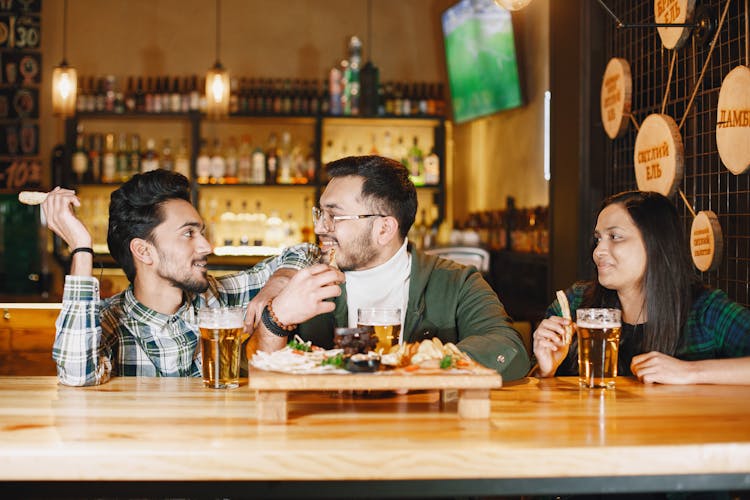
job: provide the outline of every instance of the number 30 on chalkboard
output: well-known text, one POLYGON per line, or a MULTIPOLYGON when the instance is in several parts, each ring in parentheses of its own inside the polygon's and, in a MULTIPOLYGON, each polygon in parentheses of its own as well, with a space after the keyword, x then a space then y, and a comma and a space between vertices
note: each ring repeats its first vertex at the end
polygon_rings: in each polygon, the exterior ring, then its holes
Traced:
POLYGON ((0 47, 23 49, 37 49, 40 44, 40 37, 39 20, 37 19, 25 16, 18 17, 10 15, 0 15, 0 47))

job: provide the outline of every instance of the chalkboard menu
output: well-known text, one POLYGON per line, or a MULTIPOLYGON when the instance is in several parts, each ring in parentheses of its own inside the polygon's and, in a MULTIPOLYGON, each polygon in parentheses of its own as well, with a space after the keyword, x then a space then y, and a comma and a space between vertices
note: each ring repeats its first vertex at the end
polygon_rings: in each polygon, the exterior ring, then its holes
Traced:
POLYGON ((41 35, 40 24, 41 0, 0 0, 0 189, 16 190, 39 187, 43 184, 39 154, 39 101, 41 77, 41 54, 40 49, 41 35))

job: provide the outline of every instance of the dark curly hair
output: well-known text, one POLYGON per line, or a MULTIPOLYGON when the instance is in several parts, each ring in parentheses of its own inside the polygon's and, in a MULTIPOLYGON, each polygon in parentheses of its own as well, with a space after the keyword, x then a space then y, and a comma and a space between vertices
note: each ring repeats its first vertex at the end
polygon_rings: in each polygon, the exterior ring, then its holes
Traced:
POLYGON ((398 221, 401 238, 405 238, 414 222, 417 209, 417 196, 415 187, 409 178, 409 173, 406 167, 398 161, 375 155, 366 156, 352 156, 339 159, 328 163, 326 167, 327 174, 331 178, 349 176, 363 176, 362 197, 371 204, 371 209, 375 212, 393 216, 398 221))
POLYGON ((188 179, 182 174, 160 169, 135 175, 112 193, 110 198, 108 234, 107 241, 110 253, 114 259, 122 268, 131 284, 136 274, 129 243, 136 237, 152 242, 153 229, 165 220, 165 215, 161 209, 165 202, 175 199, 180 199, 190 202, 190 187, 188 179))

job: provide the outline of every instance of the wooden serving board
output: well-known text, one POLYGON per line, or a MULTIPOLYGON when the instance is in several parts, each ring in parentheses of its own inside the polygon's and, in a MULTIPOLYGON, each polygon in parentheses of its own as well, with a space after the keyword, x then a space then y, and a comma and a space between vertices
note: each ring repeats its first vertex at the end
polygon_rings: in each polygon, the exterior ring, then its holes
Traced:
POLYGON ((356 374, 312 374, 308 375, 290 374, 267 371, 250 368, 248 379, 248 387, 256 391, 256 400, 258 411, 258 420, 262 422, 282 423, 287 421, 287 392, 292 391, 370 390, 437 390, 458 392, 458 414, 461 419, 477 419, 490 418, 490 390, 500 388, 502 384, 502 378, 496 371, 484 368, 474 368, 471 373, 457 371, 452 373, 416 372, 409 373, 398 370, 356 374))

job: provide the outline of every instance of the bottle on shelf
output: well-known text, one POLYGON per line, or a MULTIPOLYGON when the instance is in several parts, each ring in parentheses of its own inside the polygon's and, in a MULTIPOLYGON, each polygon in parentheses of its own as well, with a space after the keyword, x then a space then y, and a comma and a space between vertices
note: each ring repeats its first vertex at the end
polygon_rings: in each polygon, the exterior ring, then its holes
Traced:
POLYGON ((171 171, 175 171, 175 159, 172 150, 171 143, 170 139, 166 138, 163 141, 163 143, 160 160, 160 167, 165 170, 171 171))
POLYGON ((431 149, 429 154, 424 158, 424 185, 437 185, 440 181, 440 161, 433 146, 431 149))
POLYGON ((88 156, 85 147, 85 139, 83 125, 79 123, 77 127, 76 141, 75 150, 71 159, 71 166, 72 170, 76 175, 76 180, 78 184, 83 183, 89 167, 88 156))
POLYGON ((159 156, 156 150, 156 146, 154 138, 149 138, 146 142, 146 150, 143 152, 141 160, 141 172, 145 173, 159 168, 159 156))
POLYGON ((111 183, 116 182, 116 178, 117 168, 115 150, 115 138, 114 133, 107 133, 105 136, 104 152, 102 158, 102 166, 101 183, 111 183))
POLYGON ((200 149, 196 161, 196 170, 197 182, 201 184, 208 184, 211 172, 211 159, 208 153, 207 146, 207 142, 205 138, 202 138, 200 142, 200 149))
POLYGON ((277 211, 273 210, 266 220, 265 223, 265 237, 264 239, 265 245, 273 247, 280 247, 284 245, 285 237, 284 224, 277 211))
MULTIPOLYGON (((238 151, 238 164, 237 168, 238 172, 238 182, 242 184, 247 184, 253 182, 252 172, 252 154, 250 142, 250 138, 247 134, 243 134, 238 151)), ((263 165, 263 170, 265 174, 265 165, 263 165)))
POLYGON ((129 168, 129 177, 141 171, 141 153, 140 138, 139 134, 131 134, 130 137, 129 168))
POLYGON ((219 226, 217 230, 218 236, 215 241, 215 245, 220 246, 232 246, 234 243, 234 238, 236 234, 236 230, 237 214, 232 211, 232 204, 231 200, 226 200, 225 211, 219 216, 219 226))
POLYGON ((278 148, 278 138, 275 132, 271 132, 268 139, 266 149, 266 184, 275 184, 278 168, 279 159, 278 148))
POLYGON ((128 180, 131 175, 129 161, 129 151, 128 147, 127 134, 121 131, 118 136, 116 155, 116 173, 117 181, 124 182, 128 180))
POLYGON ((174 168, 175 172, 179 173, 183 175, 189 179, 191 178, 190 171, 190 158, 187 146, 187 141, 184 137, 180 142, 180 144, 175 155, 174 168))
POLYGON ((408 165, 411 181, 417 186, 424 185, 424 164, 422 151, 418 145, 418 139, 415 135, 413 138, 413 144, 408 153, 408 165))
POLYGON ((219 139, 215 137, 213 150, 210 159, 210 168, 209 183, 214 184, 223 184, 225 180, 226 168, 226 162, 221 150, 221 143, 219 139))
POLYGON ((238 236, 239 240, 239 245, 246 246, 250 244, 252 227, 252 217, 247 207, 247 201, 243 200, 241 204, 241 209, 237 214, 235 226, 232 234, 238 236))
POLYGON ((291 134, 287 131, 282 132, 281 143, 279 150, 276 184, 292 184, 292 159, 291 134))
POLYGON ((91 173, 91 181, 95 183, 101 182, 102 164, 102 152, 104 139, 102 134, 98 133, 94 133, 89 136, 89 147, 88 151, 89 161, 89 169, 91 173))
POLYGON ((224 179, 225 184, 236 184, 239 182, 238 175, 238 153, 237 149, 236 138, 232 136, 228 139, 224 154, 225 158, 225 163, 226 169, 224 179))
MULTIPOLYGON (((266 155, 263 151, 260 145, 256 145, 251 157, 251 182, 254 184, 265 184, 267 179, 266 176, 266 155)), ((249 145, 249 138, 248 140, 248 147, 249 145)))
POLYGON ((253 245, 258 246, 268 244, 266 240, 266 228, 267 216, 262 210, 260 201, 256 201, 255 211, 251 215, 249 219, 250 221, 250 240, 253 245))
POLYGON ((312 224, 312 209, 311 198, 305 195, 303 203, 304 207, 303 214, 303 223, 300 230, 300 235, 302 243, 315 243, 315 238, 316 238, 312 224))

